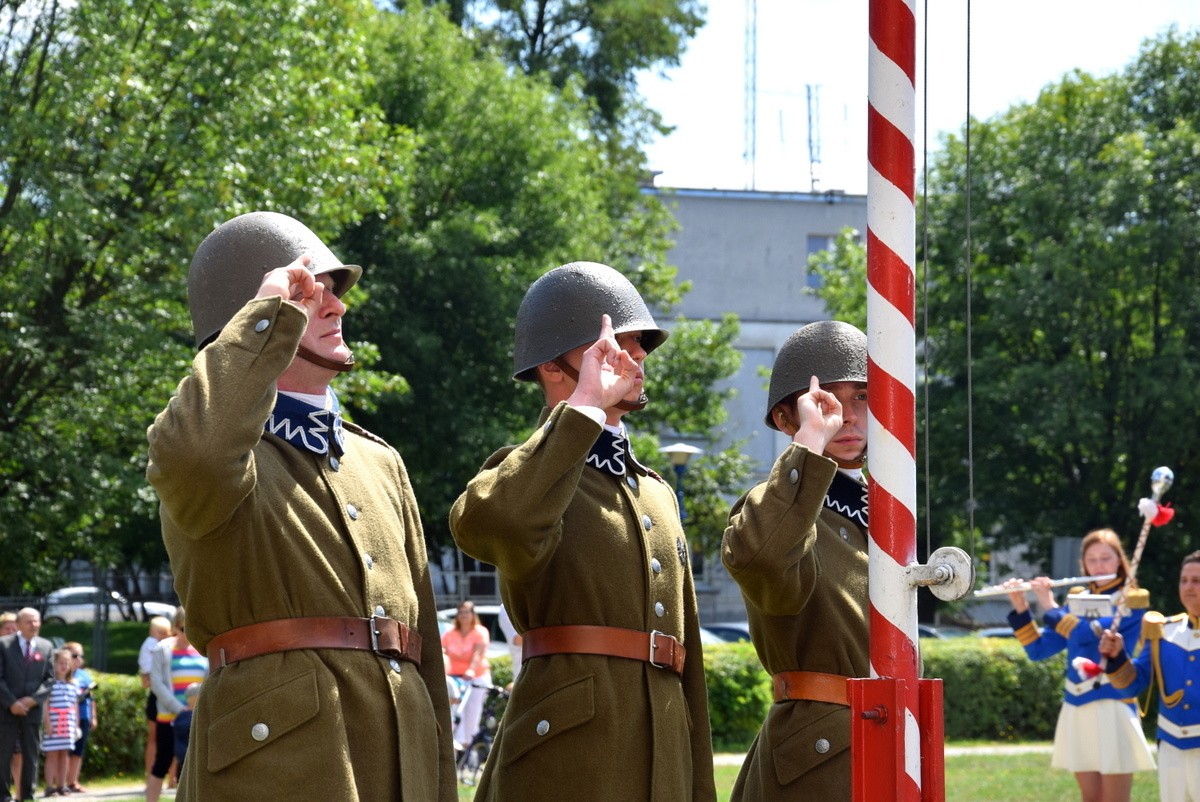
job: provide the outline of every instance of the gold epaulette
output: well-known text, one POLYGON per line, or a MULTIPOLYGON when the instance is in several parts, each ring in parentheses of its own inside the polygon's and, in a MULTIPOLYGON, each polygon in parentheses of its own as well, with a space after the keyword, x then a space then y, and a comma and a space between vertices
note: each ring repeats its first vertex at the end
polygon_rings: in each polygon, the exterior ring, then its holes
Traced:
POLYGON ((1157 640, 1161 639, 1163 632, 1163 628, 1166 618, 1160 613, 1156 611, 1148 611, 1143 617, 1142 621, 1141 640, 1146 641, 1157 640))
POLYGON ((1125 591, 1125 603, 1129 609, 1147 609, 1149 606, 1149 592, 1142 588, 1131 588, 1125 591))
POLYGON ((1074 595, 1081 594, 1089 592, 1088 591, 1087 587, 1083 586, 1073 586, 1068 590, 1067 595, 1074 595))

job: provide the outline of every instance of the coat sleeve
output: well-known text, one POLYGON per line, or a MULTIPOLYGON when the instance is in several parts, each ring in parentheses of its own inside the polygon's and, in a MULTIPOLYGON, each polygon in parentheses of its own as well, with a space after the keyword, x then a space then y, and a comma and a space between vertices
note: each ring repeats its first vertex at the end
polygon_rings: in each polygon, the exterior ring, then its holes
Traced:
POLYGON ((795 615, 803 609, 812 592, 821 568, 815 546, 817 538, 816 522, 821 512, 825 496, 836 472, 836 463, 792 443, 777 460, 767 480, 749 491, 732 508, 722 544, 722 561, 741 589, 746 600, 767 615, 795 615))
POLYGON ((1007 615, 1015 636, 1021 644, 1029 658, 1036 661, 1045 660, 1065 650, 1069 644, 1067 638, 1051 627, 1039 628, 1034 621, 1032 614, 1029 610, 1019 613, 1014 610, 1007 615))
POLYGON ((537 573, 549 562, 562 538, 564 513, 575 495, 587 455, 602 431, 601 425, 564 402, 557 406, 543 425, 524 443, 514 448, 503 449, 492 456, 456 501, 450 512, 450 528, 457 544, 468 555, 498 567, 507 578, 520 582, 537 573))
POLYGON ((237 313, 215 341, 195 356, 192 373, 181 382, 176 393, 148 430, 149 456, 146 477, 160 497, 163 515, 172 519, 187 536, 200 539, 217 529, 250 493, 257 479, 252 450, 262 437, 263 427, 275 403, 275 380, 290 365, 308 321, 304 310, 279 298, 253 299, 237 313))

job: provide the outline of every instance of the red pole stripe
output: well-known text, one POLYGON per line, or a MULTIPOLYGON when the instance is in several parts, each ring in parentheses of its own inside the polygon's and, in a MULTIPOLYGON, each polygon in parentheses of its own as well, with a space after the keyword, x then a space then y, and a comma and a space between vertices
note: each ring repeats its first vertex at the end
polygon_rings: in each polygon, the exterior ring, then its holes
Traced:
POLYGON ((882 175, 904 192, 906 198, 911 201, 914 197, 915 185, 914 148, 908 137, 873 107, 868 105, 868 138, 876 146, 872 154, 886 154, 888 160, 886 164, 877 162, 875 155, 869 154, 869 162, 882 175))
POLYGON ((867 234, 868 248, 878 268, 867 274, 872 287, 900 313, 904 316, 908 323, 915 328, 915 280, 905 261, 876 236, 873 230, 868 229, 867 234))
POLYGON ((902 69, 915 89, 915 17, 909 7, 899 0, 887 0, 872 6, 872 12, 869 16, 870 39, 884 56, 902 69))

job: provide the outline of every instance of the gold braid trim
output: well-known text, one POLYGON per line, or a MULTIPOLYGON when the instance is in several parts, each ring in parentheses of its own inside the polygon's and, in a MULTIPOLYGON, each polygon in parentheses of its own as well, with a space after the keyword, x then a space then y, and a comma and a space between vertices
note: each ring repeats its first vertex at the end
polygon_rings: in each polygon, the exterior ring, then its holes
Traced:
POLYGON ((1032 621, 1015 630, 1014 635, 1022 646, 1027 646, 1038 639, 1039 633, 1032 621))
POLYGON ((1070 634, 1079 623, 1080 619, 1072 614, 1066 613, 1055 627, 1055 631, 1064 638, 1069 638, 1070 634))
POLYGON ((1176 706, 1182 699, 1185 690, 1180 689, 1173 693, 1168 694, 1165 688, 1165 678, 1162 672, 1160 646, 1165 618, 1161 613, 1150 611, 1143 617, 1142 636, 1142 641, 1148 641, 1151 651, 1151 658, 1153 678, 1158 687, 1162 704, 1169 708, 1176 706))

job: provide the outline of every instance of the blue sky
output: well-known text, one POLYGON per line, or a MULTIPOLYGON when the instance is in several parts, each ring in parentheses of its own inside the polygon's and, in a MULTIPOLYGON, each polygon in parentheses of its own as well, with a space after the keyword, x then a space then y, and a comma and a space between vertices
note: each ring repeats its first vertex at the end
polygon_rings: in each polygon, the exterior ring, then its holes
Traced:
MULTIPOLYGON (((757 0, 757 119, 754 169, 745 161, 745 52, 747 0, 708 0, 708 23, 690 44, 680 66, 662 76, 645 74, 640 83, 642 93, 676 131, 649 146, 650 167, 662 171, 658 186, 787 191, 810 191, 833 189, 862 194, 866 187, 867 0, 757 0), (807 89, 816 88, 820 163, 810 168, 807 89)), ((1076 68, 1098 76, 1116 72, 1134 59, 1142 43, 1174 23, 1184 32, 1200 27, 1200 1, 1186 0, 975 0, 970 3, 970 113, 985 120, 1017 103, 1034 99, 1041 89, 1076 68)), ((928 117, 930 151, 936 148, 938 132, 961 130, 966 118, 967 0, 913 0, 917 14, 917 158, 920 165, 923 115, 928 117), (922 43, 928 9, 929 48, 922 43)))

